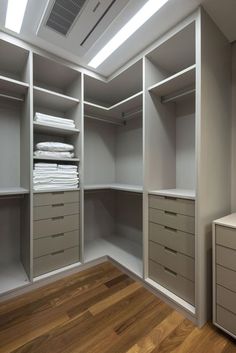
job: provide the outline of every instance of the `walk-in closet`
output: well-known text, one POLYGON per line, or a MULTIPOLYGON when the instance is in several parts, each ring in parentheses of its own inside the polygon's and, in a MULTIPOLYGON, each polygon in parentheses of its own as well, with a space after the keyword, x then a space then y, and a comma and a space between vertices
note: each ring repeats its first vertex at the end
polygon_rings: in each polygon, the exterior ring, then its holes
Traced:
MULTIPOLYGON (((92 293, 85 303, 79 296, 94 288, 94 293, 104 272, 107 277, 98 289, 103 308, 121 304, 116 289, 123 291, 128 285, 128 299, 135 308, 139 305, 132 293, 137 290, 143 302, 156 302, 143 294, 144 287, 161 301, 159 309, 167 305, 170 313, 179 313, 201 328, 209 320, 235 338, 236 311, 235 306, 236 238, 235 198, 235 147, 236 135, 235 100, 236 60, 236 31, 232 30, 232 19, 228 11, 230 28, 226 26, 219 9, 223 2, 216 0, 217 6, 211 0, 157 0, 161 7, 149 16, 158 3, 152 0, 97 1, 55 0, 36 2, 30 0, 26 8, 26 20, 20 32, 1 25, 8 2, 4 0, 4 13, 0 18, 0 303, 17 295, 41 289, 45 284, 50 286, 50 295, 54 293, 53 282, 61 280, 58 289, 62 295, 57 299, 50 297, 50 311, 73 300, 73 308, 67 312, 60 309, 59 324, 63 326, 65 317, 76 322, 84 316, 88 323, 104 310, 97 308, 92 293), (89 281, 94 265, 95 271, 94 287, 89 281), (141 16, 138 11, 149 5, 153 6, 141 16), (66 279, 79 273, 78 282, 66 279)), ((114 342, 130 325, 122 321, 115 325, 114 342)), ((44 335, 50 340, 51 334, 45 330, 44 335)), ((147 347, 144 342, 135 347, 147 347)), ((47 306, 45 297, 43 293, 42 302, 47 306)), ((155 353, 153 347, 145 351, 155 353)), ((127 349, 126 353, 140 351, 127 349)))

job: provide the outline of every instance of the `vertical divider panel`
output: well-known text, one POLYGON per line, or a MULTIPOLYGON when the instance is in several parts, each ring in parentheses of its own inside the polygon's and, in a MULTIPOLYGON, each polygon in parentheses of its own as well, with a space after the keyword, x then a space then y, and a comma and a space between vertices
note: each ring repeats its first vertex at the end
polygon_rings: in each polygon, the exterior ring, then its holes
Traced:
POLYGON ((81 73, 81 81, 80 102, 80 153, 80 226, 80 257, 80 262, 84 264, 84 75, 85 74, 81 73))
POLYGON ((21 211, 21 237, 20 246, 21 260, 28 275, 30 280, 32 279, 32 207, 32 197, 31 193, 32 185, 32 160, 31 156, 32 144, 32 124, 33 104, 32 97, 33 93, 32 80, 33 76, 32 61, 32 52, 29 52, 29 54, 24 74, 24 81, 29 84, 29 88, 26 95, 22 111, 22 119, 20 135, 21 145, 20 149, 21 157, 20 172, 21 186, 29 190, 29 195, 25 195, 22 202, 21 211))

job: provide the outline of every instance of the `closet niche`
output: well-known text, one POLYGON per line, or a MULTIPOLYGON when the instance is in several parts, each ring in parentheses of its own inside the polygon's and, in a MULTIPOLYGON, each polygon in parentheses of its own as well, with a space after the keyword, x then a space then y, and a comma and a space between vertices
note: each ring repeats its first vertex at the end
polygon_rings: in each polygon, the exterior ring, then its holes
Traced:
POLYGON ((142 67, 140 61, 113 80, 107 83, 99 82, 91 78, 85 78, 85 179, 85 227, 84 231, 85 245, 85 262, 95 259, 99 256, 110 256, 138 275, 142 277, 142 193, 143 185, 142 118, 142 67), (103 88, 103 103, 99 96, 103 88))

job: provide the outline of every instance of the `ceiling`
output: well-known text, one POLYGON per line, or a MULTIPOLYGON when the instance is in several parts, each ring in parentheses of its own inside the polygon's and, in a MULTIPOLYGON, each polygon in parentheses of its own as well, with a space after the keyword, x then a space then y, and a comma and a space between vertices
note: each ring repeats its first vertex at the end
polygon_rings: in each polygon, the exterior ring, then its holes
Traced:
MULTIPOLYGON (((144 0, 87 0, 80 15, 69 33, 66 37, 59 35, 45 27, 46 10, 52 8, 55 0, 29 0, 21 32, 17 37, 48 51, 56 54, 77 64, 87 67, 87 64, 90 60, 112 37, 144 4, 144 0), (99 3, 100 7, 106 8, 109 4, 113 5, 110 12, 104 17, 104 21, 97 26, 96 30, 83 47, 80 45, 83 32, 85 27, 89 29, 89 23, 95 21, 96 18, 84 16, 89 7, 99 3)), ((192 12, 201 4, 217 24, 230 42, 236 40, 236 23, 235 19, 236 9, 236 0, 169 0, 169 2, 162 8, 118 49, 95 71, 100 74, 106 77, 110 76, 126 63, 137 55, 172 27, 192 12)), ((0 29, 9 33, 15 34, 5 30, 4 25, 7 4, 7 0, 0 0, 0 29)))

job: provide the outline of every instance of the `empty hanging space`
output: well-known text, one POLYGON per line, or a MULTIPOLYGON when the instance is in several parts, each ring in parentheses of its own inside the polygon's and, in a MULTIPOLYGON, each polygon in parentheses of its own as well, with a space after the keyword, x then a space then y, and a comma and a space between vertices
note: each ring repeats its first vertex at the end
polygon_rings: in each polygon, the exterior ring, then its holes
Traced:
POLYGON ((192 23, 170 38, 150 53, 145 59, 146 77, 146 89, 145 97, 147 102, 146 107, 147 127, 146 131, 148 170, 148 190, 154 192, 169 193, 173 196, 180 196, 194 198, 195 194, 195 96, 195 23, 192 23))

